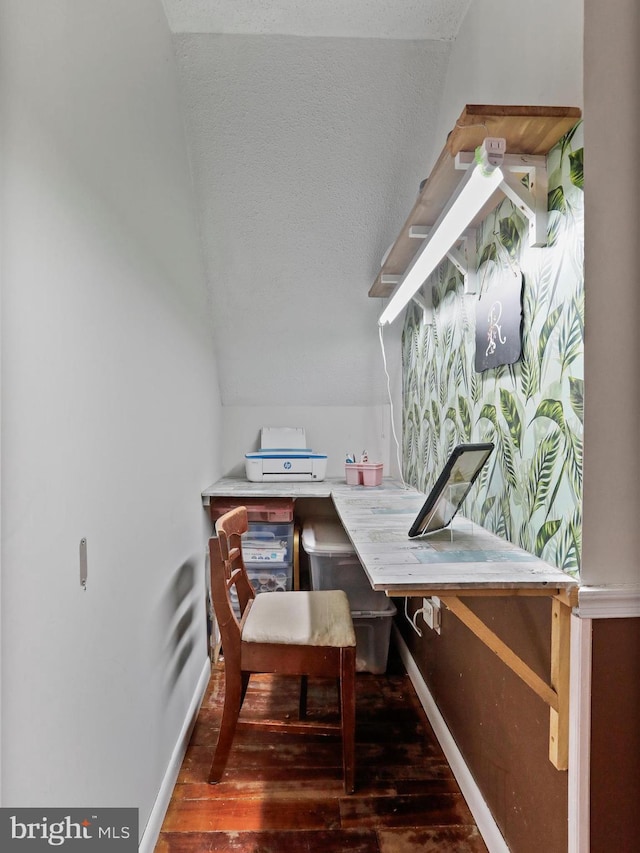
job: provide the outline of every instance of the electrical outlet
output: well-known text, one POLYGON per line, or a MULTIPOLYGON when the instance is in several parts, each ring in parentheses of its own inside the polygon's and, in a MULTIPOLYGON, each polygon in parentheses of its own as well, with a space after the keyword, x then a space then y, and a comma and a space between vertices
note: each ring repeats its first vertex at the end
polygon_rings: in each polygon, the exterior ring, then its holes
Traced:
POLYGON ((422 608, 424 620, 428 627, 440 635, 441 629, 441 607, 439 599, 433 598, 423 598, 423 604, 422 608))

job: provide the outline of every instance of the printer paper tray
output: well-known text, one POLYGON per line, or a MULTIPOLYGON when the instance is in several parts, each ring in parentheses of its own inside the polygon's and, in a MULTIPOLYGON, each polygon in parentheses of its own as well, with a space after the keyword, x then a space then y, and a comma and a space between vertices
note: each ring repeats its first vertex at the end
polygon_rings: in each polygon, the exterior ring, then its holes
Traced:
POLYGON ((296 472, 296 473, 287 474, 281 473, 262 473, 261 480, 265 482, 304 481, 319 480, 320 478, 309 473, 296 472))

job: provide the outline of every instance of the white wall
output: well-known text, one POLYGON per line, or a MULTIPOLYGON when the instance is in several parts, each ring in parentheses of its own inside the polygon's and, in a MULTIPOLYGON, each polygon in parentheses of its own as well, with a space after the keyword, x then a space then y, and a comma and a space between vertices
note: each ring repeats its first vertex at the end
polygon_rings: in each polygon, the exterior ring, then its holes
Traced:
MULTIPOLYGON (((246 437, 255 437, 273 406, 300 410, 300 424, 311 431, 318 418, 318 406, 359 409, 346 418, 357 422, 369 406, 386 405, 386 387, 375 324, 384 302, 365 297, 384 249, 394 240, 411 208, 420 178, 427 175, 465 103, 582 105, 582 2, 575 0, 560 4, 544 0, 533 9, 529 0, 473 2, 453 44, 336 39, 306 39, 187 35, 176 38, 206 236, 209 279, 214 290, 227 293, 217 301, 215 319, 224 370, 225 471, 241 462, 246 437)), ((399 320, 385 333, 398 433, 401 428, 399 320)), ((323 447, 336 448, 331 470, 338 472, 345 449, 345 419, 339 416, 322 432, 323 447)), ((397 474, 393 441, 383 453, 392 460, 387 472, 397 474)))
POLYGON ((314 407, 223 407, 223 443, 222 464, 225 475, 245 476, 244 456, 246 452, 259 449, 260 426, 285 426, 304 427, 308 446, 313 450, 327 455, 327 477, 344 477, 345 453, 352 452, 358 456, 366 449, 371 462, 384 462, 384 476, 389 475, 395 462, 395 447, 392 443, 389 406, 357 407, 322 406, 314 407))
POLYGON ((638 139, 640 116, 637 87, 640 65, 637 36, 640 29, 640 7, 636 0, 621 0, 615 6, 615 15, 605 0, 585 0, 585 307, 586 321, 585 372, 585 434, 582 580, 585 585, 634 584, 636 593, 640 582, 640 526, 637 519, 640 506, 640 480, 634 452, 640 420, 639 338, 640 297, 637 240, 638 183, 634 163, 624 164, 620 154, 625 143, 638 139))
POLYGON ((207 262, 207 277, 215 297, 214 323, 224 406, 365 407, 386 404, 386 385, 379 352, 377 321, 383 302, 367 297, 383 255, 399 231, 415 199, 434 140, 433 116, 439 104, 450 42, 354 38, 185 34, 175 37, 207 262))
POLYGON ((0 43, 3 121, 2 260, 2 649, 3 679, 2 780, 5 806, 138 806, 144 829, 206 661, 204 594, 204 516, 198 493, 219 474, 219 397, 182 122, 179 114, 172 47, 158 0, 102 0, 43 3, 38 0, 4 0, 0 5, 0 43), (88 584, 85 592, 79 584, 79 542, 88 540, 88 584))
POLYGON ((446 138, 466 104, 556 105, 581 107, 583 103, 582 62, 583 0, 508 0, 473 0, 459 31, 451 53, 438 122, 436 156, 444 145, 446 138))

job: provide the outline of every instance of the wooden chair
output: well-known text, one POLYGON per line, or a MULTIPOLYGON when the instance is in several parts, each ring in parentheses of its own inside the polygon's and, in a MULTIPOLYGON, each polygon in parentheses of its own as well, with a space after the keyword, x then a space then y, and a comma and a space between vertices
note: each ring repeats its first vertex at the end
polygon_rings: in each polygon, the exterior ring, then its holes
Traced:
POLYGON ((353 792, 355 784, 355 664, 356 640, 347 595, 341 590, 272 592, 256 595, 247 575, 242 554, 241 535, 249 529, 246 507, 238 507, 222 516, 216 523, 217 536, 210 539, 211 590, 216 617, 220 630, 224 657, 225 687, 223 714, 215 753, 209 776, 209 783, 218 783, 224 773, 251 673, 271 673, 302 676, 299 722, 252 721, 252 725, 262 725, 272 730, 280 728, 292 733, 342 734, 344 788, 347 793, 353 792), (308 676, 331 677, 339 679, 340 723, 326 725, 306 720, 306 680, 308 676), (237 594, 241 616, 237 617, 232 604, 231 592, 234 588, 237 594))

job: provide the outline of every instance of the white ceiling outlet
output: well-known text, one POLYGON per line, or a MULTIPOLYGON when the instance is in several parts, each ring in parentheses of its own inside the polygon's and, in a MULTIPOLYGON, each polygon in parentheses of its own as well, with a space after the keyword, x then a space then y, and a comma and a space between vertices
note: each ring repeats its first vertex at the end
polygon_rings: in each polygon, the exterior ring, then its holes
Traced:
POLYGON ((455 38, 472 0, 258 0, 162 0, 169 26, 173 33, 276 35, 311 37, 435 40, 449 41, 455 38))

